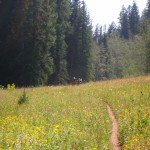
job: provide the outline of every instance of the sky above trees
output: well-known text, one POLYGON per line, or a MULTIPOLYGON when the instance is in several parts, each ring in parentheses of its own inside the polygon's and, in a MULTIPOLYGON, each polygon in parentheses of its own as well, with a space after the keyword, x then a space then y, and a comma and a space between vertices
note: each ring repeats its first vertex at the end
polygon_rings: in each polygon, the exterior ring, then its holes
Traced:
MULTIPOLYGON (((122 5, 126 5, 124 6, 126 7, 133 4, 133 0, 85 0, 85 2, 87 5, 88 10, 90 13, 90 14, 93 24, 94 28, 97 23, 101 25, 107 24, 106 25, 108 26, 113 20, 117 25, 118 23, 118 19, 120 11, 121 11, 122 5)), ((139 8, 139 12, 141 13, 145 7, 147 2, 147 0, 135 0, 139 8)))

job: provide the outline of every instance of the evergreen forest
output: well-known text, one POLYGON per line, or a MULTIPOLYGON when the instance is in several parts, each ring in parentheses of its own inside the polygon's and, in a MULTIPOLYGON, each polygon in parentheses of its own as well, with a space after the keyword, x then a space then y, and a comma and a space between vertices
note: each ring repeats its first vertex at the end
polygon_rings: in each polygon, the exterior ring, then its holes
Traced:
POLYGON ((93 29, 91 19, 85 2, 81 0, 26 0, 22 1, 18 0, 0 0, 0 85, 6 85, 10 83, 14 83, 18 86, 30 86, 53 85, 67 84, 70 83, 73 77, 82 78, 84 82, 103 80, 133 76, 144 75, 150 73, 150 0, 147 1, 147 5, 142 14, 139 14, 139 10, 135 0, 131 6, 130 4, 127 8, 123 6, 120 8, 119 23, 117 26, 113 21, 106 29, 106 26, 97 25, 95 29, 93 29))

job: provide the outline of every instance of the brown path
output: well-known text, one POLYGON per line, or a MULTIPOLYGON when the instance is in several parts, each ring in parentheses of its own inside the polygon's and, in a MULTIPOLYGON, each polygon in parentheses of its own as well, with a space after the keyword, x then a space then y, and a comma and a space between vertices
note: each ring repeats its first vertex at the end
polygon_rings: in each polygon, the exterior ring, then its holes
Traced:
POLYGON ((118 134, 118 124, 117 119, 116 119, 114 114, 110 106, 106 103, 107 110, 111 119, 112 123, 112 129, 111 133, 112 131, 111 138, 111 142, 113 150, 121 150, 121 147, 119 143, 118 134))

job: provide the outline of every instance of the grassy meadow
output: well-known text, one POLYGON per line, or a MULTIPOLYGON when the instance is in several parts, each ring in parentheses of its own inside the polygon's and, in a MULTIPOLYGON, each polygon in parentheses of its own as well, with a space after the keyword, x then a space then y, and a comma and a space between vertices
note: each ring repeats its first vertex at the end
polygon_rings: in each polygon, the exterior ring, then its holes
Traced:
POLYGON ((116 115, 119 122, 119 137, 123 150, 150 150, 150 76, 143 76, 141 77, 131 78, 89 83, 72 86, 73 85, 61 86, 37 87, 26 88, 26 93, 29 99, 29 103, 18 105, 18 100, 24 90, 23 88, 17 89, 0 89, 0 150, 39 150, 110 150, 112 149, 110 141, 111 131, 111 122, 106 107, 105 102, 108 102, 116 115))

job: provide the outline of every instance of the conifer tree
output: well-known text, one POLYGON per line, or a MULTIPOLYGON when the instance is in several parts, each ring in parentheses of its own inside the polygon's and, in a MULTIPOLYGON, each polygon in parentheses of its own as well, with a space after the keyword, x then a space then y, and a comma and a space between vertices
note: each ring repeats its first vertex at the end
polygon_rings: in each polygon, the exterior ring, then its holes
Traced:
POLYGON ((53 70, 53 61, 51 55, 50 50, 54 43, 55 37, 54 25, 55 23, 55 4, 54 0, 33 0, 30 2, 30 6, 26 22, 26 27, 25 31, 27 39, 25 39, 25 43, 26 43, 25 47, 24 54, 26 57, 24 61, 25 66, 26 64, 26 69, 22 71, 24 72, 22 78, 24 79, 28 79, 25 83, 33 85, 38 85, 47 84, 48 79, 51 74, 52 74, 53 70))
POLYGON ((83 58, 80 58, 84 61, 82 62, 83 67, 82 72, 83 78, 87 81, 93 80, 94 78, 94 71, 93 64, 92 43, 92 26, 90 21, 90 17, 87 11, 86 5, 83 0, 81 10, 81 30, 82 28, 81 33, 82 35, 81 54, 82 52, 81 57, 83 53, 83 58))
POLYGON ((129 22, 128 13, 127 9, 123 6, 122 5, 122 9, 120 13, 120 19, 119 17, 120 27, 120 34, 122 38, 129 39, 129 22))
POLYGON ((138 33, 139 22, 140 16, 139 18, 139 13, 138 8, 136 3, 134 2, 133 6, 131 7, 131 11, 129 15, 129 22, 130 28, 130 32, 134 35, 138 33))
POLYGON ((97 24, 95 29, 94 36, 93 38, 96 43, 98 44, 99 42, 99 35, 100 35, 99 31, 100 33, 99 29, 99 25, 97 24))
POLYGON ((150 0, 147 0, 146 9, 145 10, 145 14, 144 15, 149 18, 150 16, 150 0))
POLYGON ((98 57, 96 65, 96 80, 102 80, 109 79, 110 75, 110 56, 108 47, 107 42, 107 33, 104 32, 102 42, 100 46, 100 51, 99 49, 98 57))
POLYGON ((2 1, 1 5, 2 7, 1 13, 0 14, 2 14, 2 18, 0 18, 0 32, 1 38, 0 36, 1 45, 0 43, 1 55, 1 61, 0 63, 1 73, 0 77, 4 84, 15 82, 17 82, 16 73, 19 77, 19 65, 20 64, 16 65, 16 61, 20 61, 19 60, 18 56, 20 55, 20 51, 24 43, 22 39, 23 27, 25 11, 24 6, 26 5, 26 1, 22 2, 18 1, 19 0, 15 0, 13 1, 2 1))
POLYGON ((147 27, 149 23, 150 25, 150 0, 148 0, 146 6, 146 8, 144 10, 140 19, 140 26, 139 24, 140 29, 140 33, 146 33, 147 31, 147 27))
POLYGON ((57 0, 56 3, 56 10, 57 14, 56 29, 56 41, 54 51, 52 52, 53 54, 55 66, 55 73, 53 74, 54 78, 53 79, 56 84, 66 84, 68 82, 68 78, 67 61, 67 45, 65 40, 67 31, 69 27, 69 14, 70 16, 69 8, 69 4, 68 0, 57 0))
POLYGON ((79 16, 80 12, 80 1, 78 0, 72 0, 74 1, 70 1, 70 11, 71 9, 70 18, 70 22, 71 26, 70 33, 67 37, 66 40, 67 38, 68 51, 67 56, 68 66, 68 70, 70 78, 73 78, 75 75, 77 78, 77 72, 76 67, 77 69, 76 65, 77 66, 76 64, 78 60, 77 56, 77 52, 76 52, 78 49, 78 33, 79 35, 78 28, 78 22, 80 21, 78 21, 80 14, 79 16))
POLYGON ((108 35, 112 34, 113 32, 117 31, 117 27, 115 23, 116 22, 112 22, 109 27, 108 30, 108 35))
POLYGON ((74 76, 82 78, 87 81, 92 80, 93 78, 94 73, 92 61, 92 28, 91 26, 89 14, 87 12, 85 3, 83 1, 82 4, 79 0, 75 0, 72 2, 71 11, 71 15, 70 19, 72 30, 71 34, 70 35, 67 39, 68 43, 68 57, 69 71, 70 77, 73 77, 74 76))
POLYGON ((103 40, 103 27, 101 25, 100 27, 99 31, 100 29, 99 38, 99 42, 98 42, 100 46, 102 44, 103 40))
POLYGON ((141 17, 140 24, 140 33, 142 36, 145 42, 146 46, 146 53, 145 51, 146 55, 146 58, 145 63, 146 61, 146 66, 145 73, 149 73, 150 71, 150 41, 149 43, 150 39, 150 35, 149 37, 150 33, 150 0, 148 0, 146 6, 145 11, 144 9, 143 13, 141 17))
MULTIPOLYGON (((30 1, 26 0, 24 1, 16 0, 12 1, 10 17, 8 18, 9 22, 9 28, 5 42, 7 46, 2 50, 4 50, 5 62, 3 61, 1 65, 5 69, 3 72, 5 76, 4 83, 11 83, 13 82, 18 85, 25 85, 23 86, 32 85, 39 85, 46 84, 49 76, 52 72, 53 65, 52 58, 50 53, 50 49, 54 42, 55 37, 54 32, 54 28, 53 30, 55 19, 54 12, 55 4, 53 0, 32 0, 30 1)), ((4 30, 4 25, 3 28, 4 30)))

